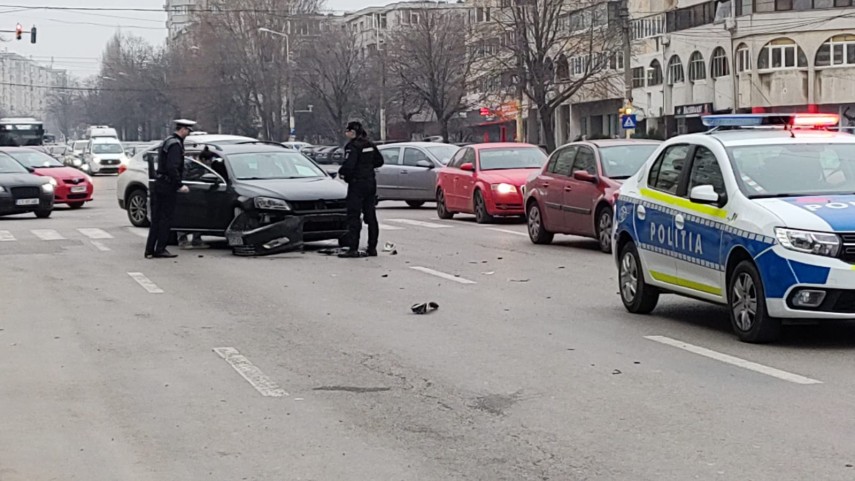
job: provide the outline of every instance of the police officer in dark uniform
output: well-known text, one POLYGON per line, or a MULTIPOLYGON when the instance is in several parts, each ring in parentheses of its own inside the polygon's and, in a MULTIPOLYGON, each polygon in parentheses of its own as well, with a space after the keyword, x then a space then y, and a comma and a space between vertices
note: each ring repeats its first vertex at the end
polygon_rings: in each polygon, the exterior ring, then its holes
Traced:
POLYGON ((145 251, 145 258, 171 258, 178 257, 166 250, 170 235, 172 222, 179 193, 185 193, 190 190, 182 183, 184 167, 184 140, 192 131, 196 123, 189 120, 176 120, 176 132, 166 139, 159 149, 154 186, 151 193, 151 224, 145 251))
POLYGON ((375 174, 375 169, 383 166, 383 158, 376 146, 370 141, 362 125, 358 122, 350 122, 346 129, 346 135, 350 140, 345 147, 345 159, 339 171, 340 177, 348 184, 347 201, 348 233, 346 239, 346 245, 349 249, 338 256, 344 258, 357 258, 367 256, 377 256, 377 247, 379 235, 379 226, 376 214, 376 196, 377 188, 375 174), (362 224, 361 215, 368 227, 368 243, 366 252, 362 253, 358 250, 362 224))

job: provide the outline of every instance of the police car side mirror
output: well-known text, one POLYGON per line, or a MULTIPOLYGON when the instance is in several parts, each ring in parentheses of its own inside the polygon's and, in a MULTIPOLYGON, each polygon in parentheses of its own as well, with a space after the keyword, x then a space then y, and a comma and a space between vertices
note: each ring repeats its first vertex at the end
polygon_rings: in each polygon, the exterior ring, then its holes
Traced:
POLYGON ((722 205, 726 197, 717 193, 712 185, 701 185, 693 188, 690 193, 690 201, 700 204, 715 205, 722 205))

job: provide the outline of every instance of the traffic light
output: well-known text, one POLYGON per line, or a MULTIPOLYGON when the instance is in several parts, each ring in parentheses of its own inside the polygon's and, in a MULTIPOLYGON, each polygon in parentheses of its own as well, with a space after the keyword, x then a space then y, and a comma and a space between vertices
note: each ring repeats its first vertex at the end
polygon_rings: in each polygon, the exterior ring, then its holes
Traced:
POLYGON ((629 115, 633 114, 634 110, 631 102, 627 102, 624 107, 620 108, 619 111, 620 115, 629 115))
POLYGON ((18 40, 22 40, 23 28, 21 24, 17 24, 16 29, 16 39, 18 40))
POLYGON ((37 42, 37 30, 35 26, 33 26, 30 33, 31 33, 31 42, 32 44, 36 44, 37 42))
POLYGON ((487 117, 491 115, 490 110, 490 109, 486 107, 482 107, 481 109, 480 107, 480 115, 483 117, 487 117))

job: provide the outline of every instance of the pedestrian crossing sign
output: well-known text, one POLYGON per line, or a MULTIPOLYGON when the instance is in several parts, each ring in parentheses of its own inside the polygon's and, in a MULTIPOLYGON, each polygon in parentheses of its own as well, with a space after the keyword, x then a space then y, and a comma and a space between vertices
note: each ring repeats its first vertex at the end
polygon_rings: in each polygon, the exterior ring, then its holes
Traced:
POLYGON ((628 115, 621 115, 621 125, 623 129, 627 130, 631 130, 637 128, 637 120, 635 114, 628 115))

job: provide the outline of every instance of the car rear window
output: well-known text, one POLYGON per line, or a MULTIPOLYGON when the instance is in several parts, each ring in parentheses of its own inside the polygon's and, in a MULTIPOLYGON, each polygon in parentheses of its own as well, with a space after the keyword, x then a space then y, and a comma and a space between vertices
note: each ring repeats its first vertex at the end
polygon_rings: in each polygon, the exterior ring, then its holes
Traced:
POLYGON ((630 177, 636 173, 644 164, 653 152, 658 148, 658 144, 642 144, 638 145, 625 145, 604 147, 600 147, 600 151, 602 163, 602 167, 606 176, 615 179, 625 179, 630 177))

